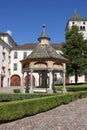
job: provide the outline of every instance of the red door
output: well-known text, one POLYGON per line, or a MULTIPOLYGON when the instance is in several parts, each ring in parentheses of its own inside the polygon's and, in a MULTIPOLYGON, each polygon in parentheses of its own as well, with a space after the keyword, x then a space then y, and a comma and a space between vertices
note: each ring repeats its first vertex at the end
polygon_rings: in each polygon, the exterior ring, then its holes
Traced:
POLYGON ((16 75, 13 75, 10 80, 10 86, 20 86, 20 76, 16 75))
MULTIPOLYGON (((29 75, 25 77, 25 86, 27 86, 27 84, 30 85, 30 75, 29 75)), ((35 77, 33 75, 33 86, 35 86, 35 77)))

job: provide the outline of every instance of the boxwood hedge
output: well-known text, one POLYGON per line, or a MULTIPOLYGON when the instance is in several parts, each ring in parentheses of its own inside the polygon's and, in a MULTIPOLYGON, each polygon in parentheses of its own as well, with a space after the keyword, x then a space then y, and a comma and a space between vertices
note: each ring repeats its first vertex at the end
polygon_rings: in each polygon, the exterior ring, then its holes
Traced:
POLYGON ((19 101, 6 102, 0 103, 0 123, 6 122, 19 119, 24 117, 29 116, 36 114, 40 112, 43 112, 49 110, 62 104, 66 104, 70 102, 78 99, 79 98, 87 97, 87 91, 84 91, 82 92, 68 93, 60 95, 49 96, 40 98, 36 98, 23 100, 19 101))
POLYGON ((29 99, 33 98, 37 98, 41 97, 54 95, 54 94, 40 93, 37 94, 33 93, 35 94, 31 94, 27 93, 29 94, 25 93, 27 94, 14 93, 10 94, 12 93, 1 93, 0 96, 0 102, 6 102, 20 100, 29 99))
MULTIPOLYGON (((83 91, 87 90, 87 86, 86 85, 84 86, 80 85, 82 86, 78 85, 77 86, 73 85, 74 86, 70 85, 72 86, 66 86, 67 91, 71 92, 70 91, 76 92, 74 91, 83 91)), ((62 87, 63 86, 55 86, 55 90, 58 91, 60 91, 62 87)))

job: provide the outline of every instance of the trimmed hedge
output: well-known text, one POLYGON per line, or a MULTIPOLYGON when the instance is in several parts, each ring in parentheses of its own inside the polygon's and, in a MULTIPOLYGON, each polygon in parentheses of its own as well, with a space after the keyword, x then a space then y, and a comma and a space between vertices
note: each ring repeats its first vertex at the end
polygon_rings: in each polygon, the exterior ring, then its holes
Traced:
POLYGON ((66 104, 70 102, 78 99, 79 98, 87 97, 87 91, 83 92, 68 93, 60 95, 51 96, 39 98, 33 99, 28 99, 20 101, 17 101, 0 103, 0 123, 6 122, 19 119, 24 117, 29 116, 42 112, 44 112, 58 106, 62 104, 66 104))
POLYGON ((87 86, 79 87, 80 86, 68 87, 67 85, 66 89, 69 91, 83 91, 87 90, 87 86))
MULTIPOLYGON (((79 91, 83 91, 87 90, 87 86, 81 86, 75 85, 77 86, 73 85, 75 86, 66 86, 67 91, 74 91, 72 92, 79 91)), ((61 91, 62 86, 55 86, 56 91, 61 91)))
POLYGON ((10 94, 6 93, 1 93, 0 96, 0 102, 7 102, 11 101, 22 100, 27 99, 36 98, 48 96, 55 95, 53 94, 41 93, 35 94, 36 93, 32 94, 27 93, 29 94, 25 93, 27 94, 14 93, 11 94, 10 92, 10 94))

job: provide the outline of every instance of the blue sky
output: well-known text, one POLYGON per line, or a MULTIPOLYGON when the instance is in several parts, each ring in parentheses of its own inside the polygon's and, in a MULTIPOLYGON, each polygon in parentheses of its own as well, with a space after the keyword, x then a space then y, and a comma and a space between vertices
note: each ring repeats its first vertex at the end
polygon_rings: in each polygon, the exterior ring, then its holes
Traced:
POLYGON ((46 30, 47 36, 48 34, 51 39, 50 43, 60 43, 65 41, 64 34, 65 29, 68 19, 71 18, 75 10, 77 10, 78 13, 86 18, 87 18, 87 0, 0 0, 0 32, 7 32, 9 29, 12 33, 12 37, 16 43, 20 44, 29 43, 36 43, 38 42, 37 39, 40 35, 42 30, 42 24, 45 24, 46 26, 46 30))

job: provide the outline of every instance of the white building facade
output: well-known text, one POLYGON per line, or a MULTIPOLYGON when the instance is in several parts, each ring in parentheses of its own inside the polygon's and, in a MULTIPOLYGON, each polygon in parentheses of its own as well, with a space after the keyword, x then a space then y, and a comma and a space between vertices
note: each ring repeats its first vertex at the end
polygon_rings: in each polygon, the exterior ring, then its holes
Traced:
POLYGON ((10 86, 10 82, 9 84, 10 81, 11 69, 10 63, 11 65, 11 48, 15 46, 16 46, 16 44, 9 35, 10 34, 4 33, 0 33, 0 87, 9 87, 10 86))

